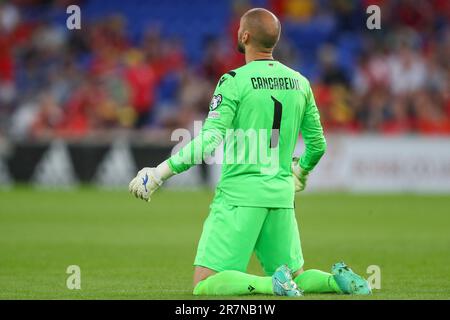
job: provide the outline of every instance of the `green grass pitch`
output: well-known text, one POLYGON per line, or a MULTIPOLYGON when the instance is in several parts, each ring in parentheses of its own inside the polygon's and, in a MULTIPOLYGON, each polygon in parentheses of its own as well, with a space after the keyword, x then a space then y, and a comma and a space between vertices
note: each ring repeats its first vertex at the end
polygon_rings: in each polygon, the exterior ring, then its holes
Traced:
MULTIPOLYGON (((20 188, 9 191, 0 191, 0 299, 193 299, 191 292, 192 264, 198 239, 213 195, 210 191, 179 192, 163 190, 155 195, 151 203, 138 201, 125 192, 109 192, 86 188, 74 191, 37 191, 30 188, 20 188), (66 286, 66 267, 77 264, 81 269, 81 290, 69 290, 66 286)), ((342 193, 306 194, 298 197, 296 210, 299 222, 306 268, 318 268, 328 271, 334 262, 344 260, 358 273, 366 275, 367 265, 378 265, 381 269, 381 290, 376 290, 372 296, 362 299, 450 299, 450 195, 358 195, 342 193)), ((323 295, 307 295, 300 299, 355 299, 349 296, 323 295)), ((261 274, 261 269, 253 257, 248 272, 261 274)), ((251 298, 274 298, 266 296, 252 296, 251 298)))

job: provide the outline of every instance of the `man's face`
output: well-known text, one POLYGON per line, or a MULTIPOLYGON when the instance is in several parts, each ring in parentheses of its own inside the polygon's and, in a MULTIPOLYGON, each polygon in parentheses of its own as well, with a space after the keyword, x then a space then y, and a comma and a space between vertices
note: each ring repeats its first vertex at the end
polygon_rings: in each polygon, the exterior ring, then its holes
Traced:
POLYGON ((243 35, 243 31, 242 24, 243 26, 242 19, 241 18, 240 26, 238 32, 237 50, 241 53, 245 54, 245 46, 242 40, 243 35))

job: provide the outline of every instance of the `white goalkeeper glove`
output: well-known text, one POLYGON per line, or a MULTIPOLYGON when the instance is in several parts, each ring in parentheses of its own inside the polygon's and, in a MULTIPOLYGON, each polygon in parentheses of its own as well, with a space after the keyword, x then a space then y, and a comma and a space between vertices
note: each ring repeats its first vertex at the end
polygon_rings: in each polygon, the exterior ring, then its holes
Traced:
POLYGON ((292 164, 292 168, 293 176, 295 187, 295 191, 296 193, 304 190, 305 189, 309 173, 309 171, 307 171, 301 168, 298 163, 299 159, 298 158, 294 158, 292 164))
POLYGON ((151 196, 163 183, 167 179, 174 174, 169 167, 166 162, 162 162, 158 167, 154 168, 145 167, 138 172, 136 177, 130 182, 129 187, 129 191, 137 198, 144 200, 148 202, 151 200, 151 196))

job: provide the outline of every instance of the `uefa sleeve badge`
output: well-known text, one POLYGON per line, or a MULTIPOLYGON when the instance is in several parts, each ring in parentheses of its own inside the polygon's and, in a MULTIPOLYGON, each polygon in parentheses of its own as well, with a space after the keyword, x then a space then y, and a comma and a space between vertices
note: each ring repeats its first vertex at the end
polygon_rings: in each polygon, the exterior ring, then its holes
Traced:
POLYGON ((211 111, 217 109, 220 105, 222 101, 222 95, 220 94, 216 95, 214 95, 211 101, 210 105, 210 109, 211 111))

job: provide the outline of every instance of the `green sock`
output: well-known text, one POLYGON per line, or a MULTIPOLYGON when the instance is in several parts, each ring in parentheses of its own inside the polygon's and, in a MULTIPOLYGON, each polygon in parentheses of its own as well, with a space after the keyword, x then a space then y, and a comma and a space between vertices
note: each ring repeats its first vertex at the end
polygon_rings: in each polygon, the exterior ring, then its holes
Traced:
POLYGON ((328 273, 318 270, 314 269, 310 269, 302 273, 294 279, 299 288, 303 290, 305 294, 306 293, 331 293, 329 292, 338 293, 342 293, 334 278, 332 274, 328 273))
POLYGON ((228 270, 230 271, 223 271, 209 277, 199 282, 194 289, 193 294, 196 295, 246 295, 259 293, 260 294, 264 294, 273 295, 272 277, 264 277, 252 275, 236 271, 228 270))

